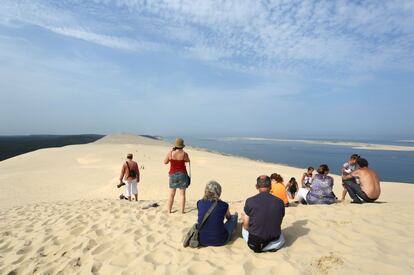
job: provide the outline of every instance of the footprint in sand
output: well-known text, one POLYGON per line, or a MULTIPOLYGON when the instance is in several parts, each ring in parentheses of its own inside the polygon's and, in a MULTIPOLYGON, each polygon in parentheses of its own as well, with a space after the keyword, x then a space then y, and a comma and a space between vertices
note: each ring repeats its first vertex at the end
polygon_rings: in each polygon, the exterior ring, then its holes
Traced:
POLYGON ((329 274, 332 268, 333 269, 343 265, 345 263, 344 262, 340 257, 336 256, 331 252, 329 256, 323 256, 315 260, 311 263, 312 271, 313 274, 329 274))
POLYGON ((91 239, 91 241, 90 239, 87 245, 83 250, 84 253, 91 250, 92 249, 96 246, 97 246, 97 242, 95 240, 91 239))
POLYGON ((151 234, 147 236, 146 239, 149 245, 150 244, 155 244, 160 242, 162 238, 160 234, 151 234))
POLYGON ((20 257, 16 260, 13 262, 11 263, 14 265, 18 265, 19 264, 24 260, 25 256, 22 256, 20 257))
POLYGON ((191 265, 188 269, 188 273, 191 274, 200 274, 200 271, 205 274, 210 274, 217 270, 217 269, 207 262, 199 262, 191 265))
POLYGON ((72 230, 70 232, 71 235, 73 235, 77 236, 85 230, 85 227, 81 226, 77 226, 79 227, 76 227, 72 230))
POLYGON ((99 245, 97 248, 92 251, 92 255, 95 255, 100 253, 108 249, 109 247, 110 249, 111 244, 109 243, 106 243, 99 245))
POLYGON ((170 263, 171 262, 172 254, 169 252, 163 252, 159 251, 161 252, 156 252, 146 255, 145 258, 146 261, 152 263, 156 265, 165 265, 170 263))
POLYGON ((97 229, 93 230, 98 237, 101 236, 105 235, 104 234, 104 231, 101 229, 97 229))
POLYGON ((33 249, 29 246, 30 247, 26 247, 19 249, 16 253, 16 255, 19 255, 26 254, 32 250, 33 249))

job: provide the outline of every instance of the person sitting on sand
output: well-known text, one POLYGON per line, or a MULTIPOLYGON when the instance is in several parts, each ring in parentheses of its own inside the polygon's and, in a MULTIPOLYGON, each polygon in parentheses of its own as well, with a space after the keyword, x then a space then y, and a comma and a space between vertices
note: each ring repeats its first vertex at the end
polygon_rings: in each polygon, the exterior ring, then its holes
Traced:
MULTIPOLYGON (((357 169, 357 160, 361 157, 357 154, 353 154, 348 161, 344 163, 342 168, 341 170, 342 176, 347 176, 357 169)), ((344 188, 343 190, 341 200, 344 201, 347 193, 347 190, 344 185, 344 181, 343 184, 344 188)))
POLYGON ((123 164, 120 176, 120 182, 121 182, 118 186, 122 185, 121 184, 121 183, 125 184, 125 195, 121 195, 121 199, 126 198, 130 201, 133 194, 135 197, 135 201, 138 201, 138 195, 137 184, 140 180, 140 174, 137 162, 133 161, 133 154, 129 154, 128 153, 126 162, 123 164))
POLYGON ((290 199, 294 199, 297 193, 299 188, 298 187, 298 183, 297 183, 295 178, 293 176, 289 181, 287 185, 286 186, 287 193, 290 199))
POLYGON ((280 174, 274 173, 270 176, 271 180, 271 188, 270 193, 275 196, 283 200, 285 206, 288 206, 289 204, 286 188, 283 182, 283 179, 280 174))
POLYGON ((308 167, 307 172, 304 173, 302 177, 301 182, 302 188, 310 189, 310 187, 312 183, 313 178, 313 174, 314 168, 312 167, 308 167))
POLYGON ((381 192, 380 185, 380 181, 378 176, 375 171, 368 167, 368 161, 363 158, 359 158, 357 163, 360 168, 353 172, 349 175, 343 176, 344 185, 353 201, 353 203, 362 203, 361 199, 366 202, 373 202, 379 198, 381 192), (357 183, 355 178, 359 177, 360 184, 357 183))
POLYGON ((318 175, 317 173, 314 177, 310 190, 304 188, 300 188, 298 192, 298 197, 300 202, 305 202, 308 204, 330 204, 335 203, 336 197, 333 191, 334 179, 330 176, 328 176, 329 168, 326 164, 322 164, 317 170, 318 175))
POLYGON ((250 249, 257 253, 269 251, 275 251, 283 247, 285 240, 281 230, 282 221, 285 214, 285 209, 284 202, 280 199, 270 194, 271 180, 268 176, 262 175, 257 178, 256 188, 259 192, 258 194, 247 199, 245 203, 242 227, 242 236, 247 243, 250 249))
POLYGON ((164 160, 164 164, 170 163, 169 178, 169 185, 170 191, 167 209, 168 213, 171 213, 173 202, 174 204, 174 198, 176 193, 176 189, 180 189, 181 201, 181 212, 184 213, 186 198, 186 189, 190 183, 190 179, 188 175, 185 163, 190 162, 189 155, 182 149, 185 147, 184 140, 178 137, 175 142, 175 146, 167 154, 164 160))
POLYGON ((213 204, 215 201, 218 204, 216 205, 199 232, 199 241, 202 246, 220 246, 224 245, 230 241, 233 232, 237 224, 238 216, 237 211, 232 215, 230 212, 228 203, 222 201, 220 198, 222 190, 221 185, 215 181, 211 181, 206 185, 203 199, 202 199, 197 202, 198 216, 198 224, 201 224, 205 214, 213 204), (228 219, 223 225, 224 218, 228 219))

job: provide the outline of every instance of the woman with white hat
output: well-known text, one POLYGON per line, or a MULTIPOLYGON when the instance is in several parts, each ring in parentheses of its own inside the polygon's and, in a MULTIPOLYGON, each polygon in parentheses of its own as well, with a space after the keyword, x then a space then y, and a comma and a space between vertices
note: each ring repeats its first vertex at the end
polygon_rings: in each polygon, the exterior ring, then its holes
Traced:
POLYGON ((169 186, 170 190, 167 213, 171 213, 173 203, 176 192, 176 188, 180 190, 181 200, 181 212, 184 213, 186 197, 185 196, 186 189, 190 184, 190 178, 188 175, 185 163, 190 161, 188 154, 182 149, 185 147, 184 140, 181 138, 177 138, 174 146, 171 151, 168 152, 166 157, 164 161, 164 165, 170 163, 169 178, 169 186))

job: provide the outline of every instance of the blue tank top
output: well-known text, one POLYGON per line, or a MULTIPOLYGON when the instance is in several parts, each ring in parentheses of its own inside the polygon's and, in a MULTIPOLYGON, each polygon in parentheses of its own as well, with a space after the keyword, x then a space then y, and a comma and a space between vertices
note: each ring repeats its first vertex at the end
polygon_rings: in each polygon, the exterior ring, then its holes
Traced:
MULTIPOLYGON (((220 246, 225 244, 228 238, 228 233, 224 227, 224 219, 228 209, 229 205, 223 201, 219 200, 216 207, 210 215, 202 228, 199 233, 200 242, 202 246, 220 246)), ((197 202, 198 216, 198 224, 201 224, 204 215, 209 209, 213 202, 206 200, 200 200, 197 202)))

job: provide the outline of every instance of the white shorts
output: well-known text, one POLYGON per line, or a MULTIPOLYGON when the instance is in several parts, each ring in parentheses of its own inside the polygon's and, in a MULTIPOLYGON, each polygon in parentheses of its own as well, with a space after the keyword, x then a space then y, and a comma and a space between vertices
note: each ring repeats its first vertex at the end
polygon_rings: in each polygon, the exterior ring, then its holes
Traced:
POLYGON ((134 180, 126 180, 124 181, 125 185, 125 197, 132 197, 130 196, 134 195, 138 194, 137 185, 137 181, 136 179, 134 180))
POLYGON ((301 202, 303 199, 306 203, 307 201, 307 199, 306 198, 309 191, 308 189, 304 188, 299 188, 297 196, 299 202, 301 202))

